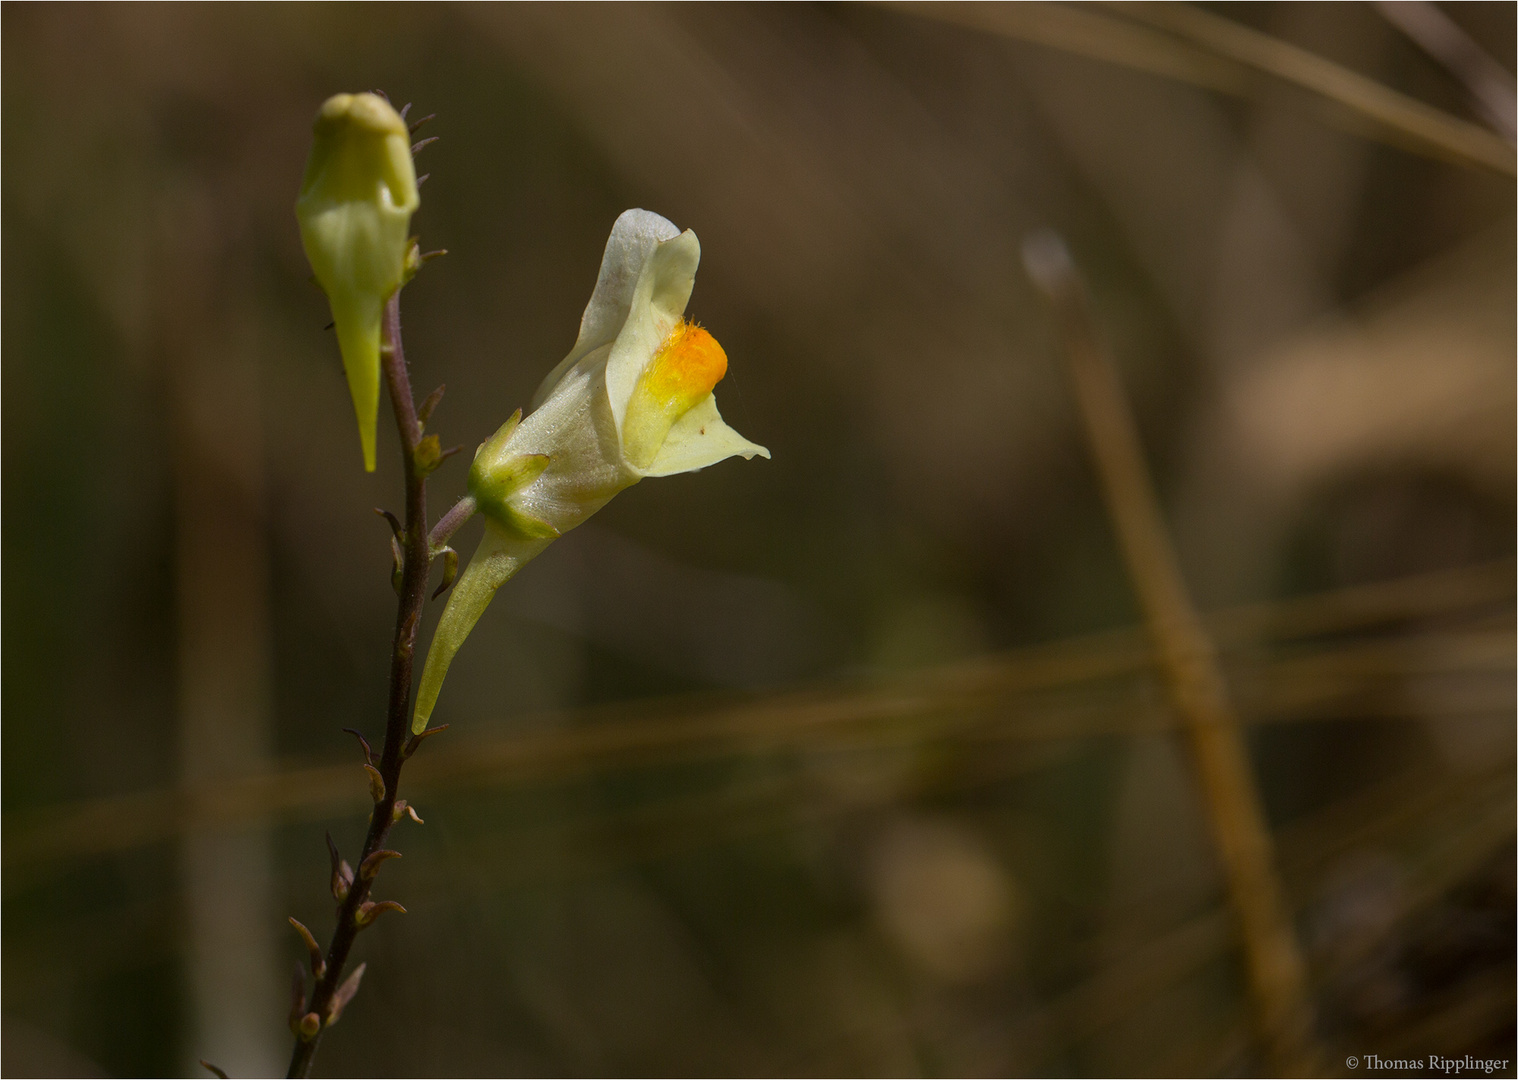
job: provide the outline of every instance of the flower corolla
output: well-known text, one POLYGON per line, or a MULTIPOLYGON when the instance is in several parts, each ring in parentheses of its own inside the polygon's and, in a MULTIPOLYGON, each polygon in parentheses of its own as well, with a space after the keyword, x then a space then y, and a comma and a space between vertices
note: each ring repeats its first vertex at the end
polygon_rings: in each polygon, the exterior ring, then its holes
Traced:
POLYGON ((327 294, 359 428, 365 469, 374 471, 380 366, 381 319, 385 303, 407 277, 410 217, 420 204, 407 123, 384 98, 372 93, 334 95, 324 103, 315 121, 313 143, 296 206, 303 246, 318 283, 327 294))
POLYGON ((645 478, 695 471, 733 456, 769 458, 768 450, 745 439, 723 421, 711 391, 727 370, 725 351, 706 330, 683 319, 701 252, 696 235, 647 210, 628 210, 617 219, 607 243, 597 283, 583 315, 576 345, 543 381, 525 418, 518 412, 478 449, 468 476, 469 495, 485 519, 484 537, 454 589, 433 637, 418 690, 412 730, 425 729, 450 662, 500 586, 557 537, 590 517, 617 493, 645 478))

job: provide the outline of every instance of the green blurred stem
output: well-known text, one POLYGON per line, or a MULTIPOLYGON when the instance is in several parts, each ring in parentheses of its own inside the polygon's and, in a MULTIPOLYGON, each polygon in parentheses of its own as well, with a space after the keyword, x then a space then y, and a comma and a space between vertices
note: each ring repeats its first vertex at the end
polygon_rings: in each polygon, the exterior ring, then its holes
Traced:
MULTIPOLYGON (((406 494, 402 579, 392 650, 385 738, 378 765, 386 788, 382 799, 376 803, 362 851, 354 866, 382 847, 391 828, 409 729, 408 707, 412 686, 416 635, 425 600, 430 557, 426 519, 425 476, 417 467, 417 450, 422 437, 403 352, 398 291, 385 306, 380 358, 401 442, 406 494)), ((356 876, 339 911, 337 925, 327 952, 324 975, 318 980, 305 1010, 324 1016, 342 980, 343 971, 359 929, 355 915, 370 893, 372 883, 356 876)), ((325 1026, 309 1042, 297 1035, 287 1077, 308 1077, 325 1026)))

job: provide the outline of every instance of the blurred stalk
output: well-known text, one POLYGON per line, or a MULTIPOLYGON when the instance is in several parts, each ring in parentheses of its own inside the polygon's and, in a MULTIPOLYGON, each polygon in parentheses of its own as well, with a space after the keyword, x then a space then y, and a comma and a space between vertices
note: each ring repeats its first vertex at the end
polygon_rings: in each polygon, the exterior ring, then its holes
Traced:
MULTIPOLYGON (((227 784, 270 767, 269 576, 257 365, 244 346, 248 334, 226 310, 218 283, 231 260, 214 224, 221 220, 215 195, 186 184, 164 224, 166 276, 156 294, 170 299, 158 316, 173 404, 174 556, 181 784, 195 789, 227 784)), ((189 1063, 208 1048, 236 1075, 270 1075, 279 1063, 279 1026, 265 1021, 282 991, 275 966, 271 839, 266 816, 256 814, 240 822, 210 824, 186 831, 179 848, 186 921, 185 961, 190 1006, 189 1063)))
POLYGON ((1062 240, 1050 231, 1029 236, 1022 247, 1028 274, 1050 302, 1058 319, 1081 418, 1132 583, 1137 592, 1170 695, 1189 737, 1210 823, 1243 942, 1257 1029, 1265 1050, 1278 1072, 1308 1077, 1319 1073, 1303 963, 1274 863, 1272 843, 1239 724, 1222 675, 1215 647, 1192 603, 1170 541, 1134 423, 1116 371, 1095 329, 1084 286, 1062 240))
POLYGON ((890 0, 889 6, 943 22, 966 26, 1013 40, 1025 41, 1232 95, 1248 97, 1260 73, 1303 89, 1340 108, 1330 111, 1330 119, 1362 134, 1422 155, 1485 167, 1510 177, 1518 171, 1511 144, 1481 126, 1452 115, 1311 52, 1237 22, 1184 3, 1104 5, 1112 14, 1093 8, 1059 4, 970 4, 890 0))
MULTIPOLYGON (((744 699, 660 698, 537 717, 538 733, 489 735, 438 749, 409 766, 408 785, 424 794, 548 784, 633 769, 801 753, 842 744, 875 746, 910 735, 921 742, 963 741, 1012 747, 1176 728, 1173 712, 1154 708, 1134 677, 1153 668, 1154 653, 1138 631, 1123 629, 947 665, 887 681, 792 690, 744 699), (988 721, 1011 711, 1020 718, 1016 725, 988 721)), ((1205 621, 1215 643, 1246 652, 1237 693, 1248 700, 1247 724, 1448 717, 1473 708, 1496 713, 1511 711, 1513 563, 1506 561, 1211 613, 1205 621), (1482 680, 1478 697, 1464 694, 1445 712, 1411 701, 1388 683, 1409 676, 1482 680), (1389 628, 1436 619, 1439 628, 1387 637, 1389 628), (1266 643, 1298 643, 1282 657, 1256 655, 1266 643), (1340 633, 1353 635, 1347 642, 1317 640, 1340 633)), ((227 826, 267 817, 313 820, 358 806, 351 764, 284 767, 198 787, 139 791, 57 806, 6 821, 3 882, 7 899, 79 859, 141 847, 197 829, 227 826)))
MULTIPOLYGON (((1510 771, 1499 765, 1479 776, 1434 776, 1419 766, 1294 822, 1279 837, 1289 903, 1300 912, 1321 897, 1321 883, 1330 865, 1352 851, 1396 850, 1408 870, 1408 886, 1393 905, 1393 926, 1406 926, 1513 841, 1513 783, 1510 771)), ((1131 952, 1103 966, 1089 978, 1022 1017, 1018 1023, 1019 1040, 1035 1047, 1034 1061, 1060 1052, 1075 1041, 1092 1039, 1103 1028, 1133 1014, 1135 1003, 1146 1001, 1197 972, 1233 944, 1226 910, 1215 908, 1137 945, 1131 952)), ((1349 950, 1340 948, 1326 963, 1328 978, 1395 938, 1390 928, 1357 940, 1349 950)), ((1195 1070, 1191 1075, 1236 1075, 1236 1069, 1195 1070)))
POLYGON ((1518 170, 1512 145, 1480 126, 1449 114, 1307 50, 1191 4, 1170 2, 1112 5, 1113 9, 1131 18, 1171 32, 1221 56, 1310 91, 1362 117, 1412 146, 1452 160, 1482 165, 1511 178, 1518 170))
POLYGON ((1477 111, 1511 144, 1518 139, 1518 108, 1513 77, 1457 24, 1434 4, 1425 0, 1378 0, 1375 5, 1379 12, 1464 84, 1477 111))

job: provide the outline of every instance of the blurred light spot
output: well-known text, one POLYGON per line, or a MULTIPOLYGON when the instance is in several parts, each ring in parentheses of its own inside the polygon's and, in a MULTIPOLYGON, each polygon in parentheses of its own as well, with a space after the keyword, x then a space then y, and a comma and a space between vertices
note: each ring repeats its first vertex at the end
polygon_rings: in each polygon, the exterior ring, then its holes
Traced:
POLYGON ((1012 956, 1012 933, 1019 919, 1019 905, 1014 884, 979 838, 965 828, 946 822, 908 820, 893 824, 879 837, 872 856, 870 885, 879 921, 890 939, 915 963, 936 978, 955 983, 975 981, 1003 969, 1012 956))

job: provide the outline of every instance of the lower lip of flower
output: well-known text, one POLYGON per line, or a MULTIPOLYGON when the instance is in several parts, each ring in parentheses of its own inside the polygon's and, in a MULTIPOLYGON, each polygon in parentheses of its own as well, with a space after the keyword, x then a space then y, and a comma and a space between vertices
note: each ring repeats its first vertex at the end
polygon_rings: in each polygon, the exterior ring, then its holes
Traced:
POLYGON ((720 344, 702 327, 682 320, 674 329, 636 384, 625 414, 623 435, 624 451, 634 465, 644 469, 651 464, 674 423, 694 406, 706 398, 726 373, 727 357, 720 344))

